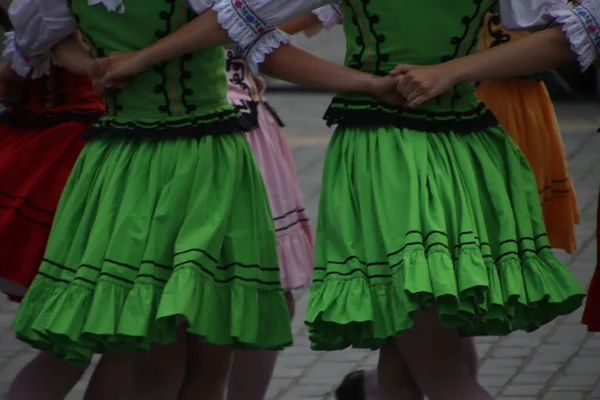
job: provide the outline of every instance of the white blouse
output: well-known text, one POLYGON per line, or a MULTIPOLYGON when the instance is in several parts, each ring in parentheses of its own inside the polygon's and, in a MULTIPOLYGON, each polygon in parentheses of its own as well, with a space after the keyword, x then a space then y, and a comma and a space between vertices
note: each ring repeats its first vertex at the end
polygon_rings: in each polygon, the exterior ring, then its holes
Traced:
POLYGON ((579 5, 575 5, 566 0, 500 0, 500 10, 503 26, 509 30, 533 30, 542 29, 553 24, 559 24, 570 43, 572 51, 576 54, 581 68, 585 70, 600 59, 600 0, 584 0, 578 1, 579 5))
POLYGON ((322 29, 329 30, 334 26, 341 22, 342 22, 343 15, 341 1, 337 1, 333 3, 325 6, 323 6, 311 12, 317 17, 321 24, 322 25, 304 32, 307 37, 312 37, 319 33, 322 29))
MULTIPOLYGON (((290 42, 289 37, 274 27, 292 17, 313 10, 335 0, 186 0, 191 9, 199 14, 212 7, 217 12, 219 22, 238 46, 253 71, 257 72, 257 65, 263 61, 265 57, 281 44, 290 42)), ((37 77, 49 72, 51 60, 51 50, 55 45, 76 31, 77 25, 66 0, 14 0, 9 9, 9 14, 15 30, 6 34, 4 56, 19 75, 37 77)), ((123 0, 88 0, 89 6, 105 6, 109 11, 124 13, 126 9, 123 0)))
MULTIPOLYGON (((8 11, 14 30, 5 34, 5 42, 4 59, 11 64, 13 69, 21 76, 30 76, 34 78, 47 74, 52 60, 52 48, 61 41, 77 31, 77 24, 66 0, 13 0, 8 11)), ((120 12, 126 12, 121 0, 88 0, 89 6, 105 6, 109 11, 120 12)), ((201 13, 213 6, 213 0, 188 0, 189 7, 197 13, 201 13)))

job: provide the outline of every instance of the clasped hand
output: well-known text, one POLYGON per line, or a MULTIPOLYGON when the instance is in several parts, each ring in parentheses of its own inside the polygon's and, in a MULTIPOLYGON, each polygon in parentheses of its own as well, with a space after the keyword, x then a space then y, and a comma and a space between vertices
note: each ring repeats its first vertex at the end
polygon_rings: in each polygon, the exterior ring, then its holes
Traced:
MULTIPOLYGON (((372 95, 390 106, 415 108, 448 90, 456 83, 450 74, 444 73, 442 65, 432 66, 399 65, 387 76, 375 78, 372 89, 372 95)), ((95 91, 100 94, 110 91, 122 89, 128 85, 131 77, 145 70, 148 66, 139 52, 113 52, 108 57, 95 60, 88 71, 93 83, 95 91)))

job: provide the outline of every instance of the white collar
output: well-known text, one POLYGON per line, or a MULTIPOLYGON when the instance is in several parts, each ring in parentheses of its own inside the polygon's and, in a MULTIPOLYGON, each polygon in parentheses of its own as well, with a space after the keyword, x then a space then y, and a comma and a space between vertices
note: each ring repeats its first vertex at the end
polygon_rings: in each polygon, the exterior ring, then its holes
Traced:
POLYGON ((113 12, 124 13, 125 9, 123 2, 123 0, 88 0, 88 5, 90 6, 94 6, 100 4, 104 4, 104 5, 107 9, 109 12, 113 12))

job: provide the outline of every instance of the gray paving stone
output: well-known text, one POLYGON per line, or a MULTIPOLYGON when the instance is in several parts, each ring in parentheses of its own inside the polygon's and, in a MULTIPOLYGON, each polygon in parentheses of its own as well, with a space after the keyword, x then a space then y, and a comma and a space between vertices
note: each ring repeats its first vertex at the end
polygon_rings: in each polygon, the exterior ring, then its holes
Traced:
POLYGON ((600 376, 600 361, 596 358, 578 357, 573 359, 566 371, 566 373, 571 374, 581 375, 600 376))
POLYGON ((502 392, 503 395, 510 396, 536 396, 543 390, 543 385, 523 385, 511 384, 505 388, 502 392))
POLYGON ((585 396, 581 393, 568 393, 556 392, 552 392, 547 394, 543 397, 543 400, 582 400, 585 396))
POLYGON ((598 376, 591 375, 565 375, 557 379, 554 383, 554 387, 576 387, 587 388, 592 387, 598 382, 599 378, 598 376))

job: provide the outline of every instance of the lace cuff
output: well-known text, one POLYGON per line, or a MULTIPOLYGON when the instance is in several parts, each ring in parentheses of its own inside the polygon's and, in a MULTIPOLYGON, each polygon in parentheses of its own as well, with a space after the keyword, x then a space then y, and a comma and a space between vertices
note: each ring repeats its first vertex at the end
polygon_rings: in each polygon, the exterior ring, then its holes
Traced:
POLYGON ((213 9, 217 13, 219 22, 222 27, 228 31, 230 37, 239 47, 238 51, 246 59, 247 63, 253 74, 258 75, 258 65, 264 61, 265 57, 276 49, 282 44, 287 44, 291 42, 290 37, 281 31, 268 25, 247 5, 245 0, 224 0, 217 3, 213 9))
POLYGON ((314 28, 308 30, 304 32, 307 37, 312 37, 320 33, 322 29, 329 30, 334 26, 342 21, 342 10, 340 5, 337 2, 332 4, 324 6, 312 11, 313 14, 318 18, 321 23, 321 25, 314 28))
POLYGON ((49 74, 51 65, 54 60, 51 54, 34 58, 26 56, 18 44, 13 31, 5 33, 3 59, 10 64, 13 70, 20 76, 25 77, 38 78, 46 74, 49 74))
POLYGON ((572 51, 576 54, 580 66, 582 70, 586 70, 600 58, 600 4, 587 1, 578 6, 569 9, 559 8, 549 10, 549 13, 554 17, 556 22, 562 26, 562 29, 570 43, 572 51))

